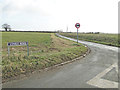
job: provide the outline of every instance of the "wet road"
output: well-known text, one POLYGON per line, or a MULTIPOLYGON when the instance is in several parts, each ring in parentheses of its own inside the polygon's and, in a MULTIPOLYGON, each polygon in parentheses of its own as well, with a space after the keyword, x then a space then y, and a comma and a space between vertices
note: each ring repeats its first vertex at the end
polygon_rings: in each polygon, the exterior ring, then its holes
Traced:
MULTIPOLYGON (((79 41, 79 43, 81 43, 85 44, 91 49, 91 53, 84 58, 74 62, 58 67, 49 71, 45 71, 41 73, 38 73, 34 74, 27 78, 20 80, 16 80, 3 84, 3 88, 41 88, 118 88, 118 65, 117 67, 118 59, 118 48, 116 47, 108 46, 94 43, 90 42, 83 41, 79 41)), ((61 37, 75 41, 77 40, 69 38, 59 35, 61 37)))

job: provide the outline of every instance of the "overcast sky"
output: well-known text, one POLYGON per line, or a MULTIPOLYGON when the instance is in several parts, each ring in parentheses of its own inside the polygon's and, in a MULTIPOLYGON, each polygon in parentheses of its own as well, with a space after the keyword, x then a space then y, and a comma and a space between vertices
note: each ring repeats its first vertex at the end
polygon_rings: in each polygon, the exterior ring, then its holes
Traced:
POLYGON ((31 30, 38 30, 43 31, 47 30, 48 31, 53 30, 51 31, 57 30, 61 30, 66 31, 67 25, 68 27, 68 31, 76 31, 75 24, 76 23, 80 23, 81 25, 79 32, 100 32, 113 33, 117 33, 118 31, 118 1, 120 0, 0 0, 0 26, 5 23, 6 23, 10 24, 12 29, 31 30))

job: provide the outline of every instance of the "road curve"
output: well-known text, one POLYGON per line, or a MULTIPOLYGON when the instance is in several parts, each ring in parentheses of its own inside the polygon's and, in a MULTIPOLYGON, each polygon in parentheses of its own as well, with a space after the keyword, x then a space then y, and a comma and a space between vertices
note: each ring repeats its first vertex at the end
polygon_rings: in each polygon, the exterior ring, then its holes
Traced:
MULTIPOLYGON (((117 67, 118 59, 118 49, 119 48, 110 46, 84 41, 80 41, 78 42, 86 45, 91 49, 91 53, 84 58, 80 60, 64 65, 48 71, 45 71, 41 73, 37 73, 30 76, 30 77, 19 80, 15 80, 10 82, 5 83, 1 86, 4 88, 118 88, 118 65, 117 67)), ((68 39, 73 41, 77 41, 74 39, 70 38, 57 34, 57 36, 68 39)))

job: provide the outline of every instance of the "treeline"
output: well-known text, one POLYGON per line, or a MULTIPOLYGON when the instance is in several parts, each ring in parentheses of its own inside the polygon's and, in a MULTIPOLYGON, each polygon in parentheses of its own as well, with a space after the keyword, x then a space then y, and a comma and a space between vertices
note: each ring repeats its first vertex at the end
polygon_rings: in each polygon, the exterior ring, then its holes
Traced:
MULTIPOLYGON (((11 30, 13 31, 7 31, 8 32, 35 32, 48 33, 58 33, 60 31, 17 31, 11 30)), ((6 31, 2 31, 2 32, 6 32, 6 31)), ((1 31, 1 30, 0 29, 0 31, 1 31)))
MULTIPOLYGON (((87 34, 100 34, 102 32, 80 32, 78 33, 87 34)), ((75 32, 62 32, 65 33, 77 33, 75 32)))
POLYGON ((86 34, 100 34, 100 32, 86 32, 86 34))
MULTIPOLYGON (((12 31, 7 31, 8 32, 35 32, 48 33, 62 33, 60 32, 65 33, 77 33, 75 32, 68 32, 58 31, 60 30, 56 31, 24 31, 16 30, 18 31, 14 30, 10 30, 12 31)), ((86 34, 100 34, 102 32, 81 32, 79 33, 86 34)), ((4 30, 0 30, 0 31, 5 32, 7 32, 4 30)))

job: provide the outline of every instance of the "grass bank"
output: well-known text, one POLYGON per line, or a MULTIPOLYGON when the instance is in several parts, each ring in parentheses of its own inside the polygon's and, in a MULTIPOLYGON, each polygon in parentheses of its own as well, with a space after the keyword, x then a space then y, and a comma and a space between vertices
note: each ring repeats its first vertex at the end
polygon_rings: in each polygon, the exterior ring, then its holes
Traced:
POLYGON ((66 61, 71 60, 80 56, 81 56, 88 50, 87 47, 83 46, 82 44, 76 45, 75 42, 74 42, 60 38, 55 36, 54 33, 47 33, 29 32, 2 32, 2 69, 2 77, 3 81, 10 79, 12 77, 18 76, 21 74, 25 74, 36 71, 37 70, 43 69, 54 65, 59 64, 66 61), (7 49, 7 42, 21 42, 19 41, 23 42, 24 41, 28 41, 29 45, 29 48, 30 54, 31 55, 27 56, 27 47, 25 46, 11 46, 10 49, 10 56, 8 56, 7 49))
MULTIPOLYGON (((81 40, 93 42, 107 45, 113 46, 120 47, 120 38, 118 38, 120 35, 119 33, 119 35, 117 34, 83 34, 79 33, 78 36, 79 36, 79 40, 81 40)), ((77 34, 75 33, 60 33, 61 35, 73 38, 77 39, 77 34)))

